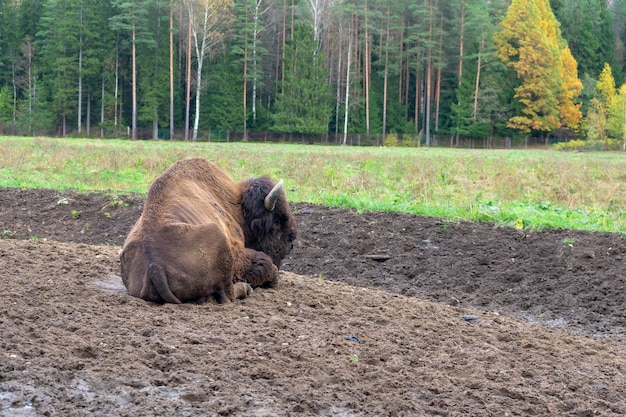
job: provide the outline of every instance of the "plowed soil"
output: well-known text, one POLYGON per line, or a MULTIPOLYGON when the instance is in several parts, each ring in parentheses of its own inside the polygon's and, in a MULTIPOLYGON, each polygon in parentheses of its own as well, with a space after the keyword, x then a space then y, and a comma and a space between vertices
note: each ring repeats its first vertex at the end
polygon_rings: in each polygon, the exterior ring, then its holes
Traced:
POLYGON ((118 251, 144 203, 140 195, 82 194, 69 191, 0 189, 0 416, 559 416, 625 416, 626 408, 626 242, 621 235, 561 230, 533 232, 402 214, 362 213, 305 204, 292 205, 300 229, 296 247, 283 266, 278 289, 257 289, 246 299, 227 304, 156 305, 127 295, 119 277, 118 251))

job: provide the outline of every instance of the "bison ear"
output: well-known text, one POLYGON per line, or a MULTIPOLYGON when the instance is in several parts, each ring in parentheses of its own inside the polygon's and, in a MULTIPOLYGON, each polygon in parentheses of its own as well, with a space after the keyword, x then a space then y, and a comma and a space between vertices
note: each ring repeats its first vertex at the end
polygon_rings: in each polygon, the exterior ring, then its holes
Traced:
POLYGON ((256 219, 253 219, 250 223, 250 228, 252 232, 253 236, 255 236, 260 241, 263 236, 267 236, 271 231, 273 223, 272 216, 264 216, 256 219))
POLYGON ((280 180, 267 195, 264 200, 264 204, 266 209, 270 212, 274 210, 277 201, 280 195, 283 190, 283 180, 280 180))

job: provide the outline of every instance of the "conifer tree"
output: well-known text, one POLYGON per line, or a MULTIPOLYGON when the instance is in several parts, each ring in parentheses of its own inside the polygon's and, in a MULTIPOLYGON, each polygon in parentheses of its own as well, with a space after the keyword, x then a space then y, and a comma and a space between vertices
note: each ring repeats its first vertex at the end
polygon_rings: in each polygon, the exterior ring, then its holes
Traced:
POLYGON ((16 74, 19 46, 22 36, 18 23, 18 6, 12 2, 7 0, 0 0, 0 93, 0 120, 14 124, 16 120, 17 110, 18 84, 16 74))
POLYGON ((237 54, 233 53, 220 56, 215 64, 208 66, 206 73, 207 85, 205 98, 201 104, 201 112, 203 116, 200 120, 200 128, 204 130, 241 131, 244 126, 241 90, 243 83, 243 76, 237 54))
POLYGON ((264 71, 264 61, 271 56, 265 44, 264 35, 268 28, 267 20, 273 10, 272 3, 267 0, 241 0, 235 3, 235 21, 233 27, 232 47, 231 52, 234 56, 238 57, 239 71, 243 70, 243 90, 241 96, 242 111, 238 110, 236 114, 243 114, 244 141, 247 135, 247 131, 249 127, 253 129, 258 128, 257 120, 258 108, 262 91, 265 86, 264 71), (250 114, 248 117, 248 107, 250 107, 250 114))
POLYGON ((148 8, 145 0, 111 0, 118 13, 109 19, 112 30, 129 33, 130 37, 131 57, 131 88, 132 96, 131 125, 131 138, 136 140, 137 134, 138 100, 137 96, 138 76, 137 63, 138 57, 137 48, 138 44, 149 44, 152 40, 147 32, 148 8))
POLYGON ((79 21, 78 4, 77 0, 62 1, 58 0, 45 0, 44 5, 44 13, 41 20, 43 29, 37 34, 41 44, 42 57, 46 70, 44 77, 45 82, 49 90, 52 103, 52 111, 61 127, 60 133, 64 136, 67 132, 68 118, 75 114, 77 107, 77 81, 80 68, 76 65, 79 53, 79 32, 80 26, 76 23, 79 21))
POLYGON ((312 26, 308 23, 300 22, 294 27, 293 40, 287 43, 285 51, 285 74, 284 97, 279 98, 277 105, 278 111, 275 117, 275 130, 288 133, 322 134, 327 132, 332 112, 332 107, 330 87, 326 82, 327 73, 324 67, 323 52, 317 52, 317 43, 312 26))
POLYGON ((138 109, 138 122, 145 126, 152 126, 152 139, 158 139, 158 125, 167 123, 169 118, 167 105, 169 97, 168 81, 168 48, 169 44, 168 33, 169 27, 167 21, 168 5, 163 1, 152 1, 145 5, 147 18, 145 30, 147 38, 138 45, 141 52, 138 56, 138 83, 141 105, 138 109))
MULTIPOLYGON (((451 126, 450 131, 458 136, 475 137, 488 137, 492 132, 493 111, 502 112, 503 106, 496 94, 496 88, 488 83, 493 79, 492 73, 502 73, 503 65, 495 56, 495 48, 491 40, 496 26, 491 20, 489 5, 482 1, 472 0, 460 0, 461 5, 459 9, 465 12, 457 20, 465 26, 458 31, 463 35, 462 55, 459 51, 458 85, 456 92, 456 102, 451 107, 451 126)), ((499 82, 499 90, 503 89, 499 82)))
MULTIPOLYGON (((619 13, 618 9, 619 5, 624 0, 567 0, 569 1, 559 0, 557 7, 554 11, 557 19, 560 23, 563 37, 567 40, 573 55, 577 61, 580 74, 588 74, 593 77, 597 77, 601 70, 604 62, 607 62, 614 67, 615 56, 616 34, 613 30, 615 12, 619 13)), ((619 20, 614 23, 619 26, 619 20)))

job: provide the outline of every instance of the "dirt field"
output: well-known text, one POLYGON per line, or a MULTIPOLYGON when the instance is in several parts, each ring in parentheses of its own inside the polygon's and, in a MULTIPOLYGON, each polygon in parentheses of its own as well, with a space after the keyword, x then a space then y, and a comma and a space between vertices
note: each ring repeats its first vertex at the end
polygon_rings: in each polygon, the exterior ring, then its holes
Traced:
POLYGON ((375 213, 362 214, 304 204, 293 205, 300 230, 295 250, 284 263, 279 289, 257 289, 248 299, 225 305, 156 305, 126 295, 119 276, 118 250, 141 210, 142 197, 0 188, 0 416, 473 416, 625 416, 626 408, 626 241, 619 235, 563 231, 530 232, 462 222, 456 223, 408 215, 375 213))

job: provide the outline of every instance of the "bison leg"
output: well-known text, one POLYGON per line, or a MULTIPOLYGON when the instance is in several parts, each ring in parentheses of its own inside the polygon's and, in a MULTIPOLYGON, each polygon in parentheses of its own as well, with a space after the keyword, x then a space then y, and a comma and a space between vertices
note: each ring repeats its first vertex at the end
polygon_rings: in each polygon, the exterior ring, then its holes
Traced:
POLYGON ((232 284, 232 291, 233 299, 227 294, 228 288, 220 290, 215 292, 209 296, 201 297, 196 300, 196 303, 202 304, 210 300, 211 298, 215 300, 218 304, 222 304, 230 302, 236 299, 244 299, 253 292, 252 288, 249 283, 239 282, 232 284))
POLYGON ((278 283, 278 268, 273 263, 270 257, 265 253, 249 249, 245 249, 250 259, 249 267, 244 272, 241 278, 241 281, 248 283, 254 288, 263 286, 267 286, 273 288, 277 287, 278 283))

